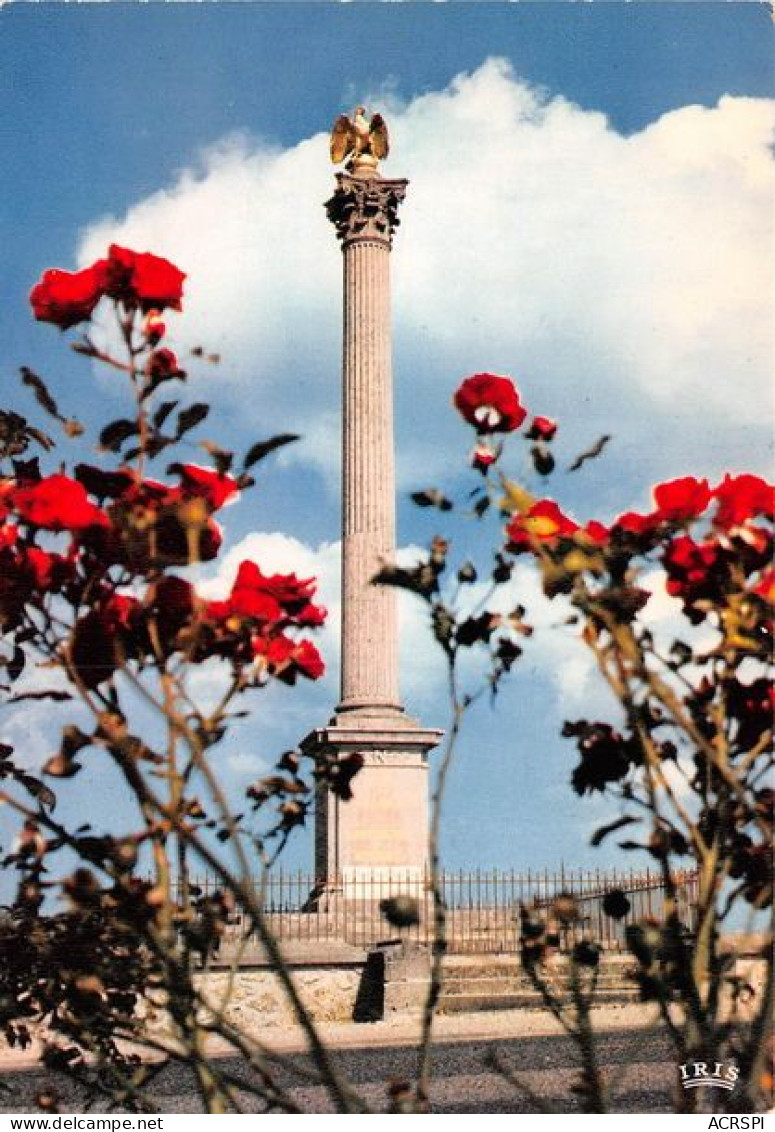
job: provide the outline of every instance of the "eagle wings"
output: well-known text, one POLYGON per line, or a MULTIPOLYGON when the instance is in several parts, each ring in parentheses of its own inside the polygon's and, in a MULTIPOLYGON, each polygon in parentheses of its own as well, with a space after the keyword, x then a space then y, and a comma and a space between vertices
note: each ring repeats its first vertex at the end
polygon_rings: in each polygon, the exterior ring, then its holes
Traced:
POLYGON ((352 120, 346 115, 340 115, 333 126, 330 142, 331 163, 340 164, 349 157, 357 157, 363 154, 368 154, 379 160, 388 156, 389 148, 389 140, 387 128, 384 120, 380 114, 374 114, 369 122, 365 119, 363 107, 358 107, 352 120))

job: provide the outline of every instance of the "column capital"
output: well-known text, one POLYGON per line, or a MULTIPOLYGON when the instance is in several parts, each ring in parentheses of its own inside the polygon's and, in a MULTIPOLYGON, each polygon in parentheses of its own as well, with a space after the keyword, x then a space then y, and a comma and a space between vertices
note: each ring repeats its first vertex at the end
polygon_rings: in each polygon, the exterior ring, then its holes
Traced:
POLYGON ((390 249, 394 231, 400 222, 397 215, 399 206, 405 197, 408 181, 404 179, 385 179, 377 175, 368 176, 339 173, 336 178, 337 187, 333 195, 325 204, 329 220, 334 224, 338 238, 344 247, 352 243, 365 241, 381 243, 390 249))

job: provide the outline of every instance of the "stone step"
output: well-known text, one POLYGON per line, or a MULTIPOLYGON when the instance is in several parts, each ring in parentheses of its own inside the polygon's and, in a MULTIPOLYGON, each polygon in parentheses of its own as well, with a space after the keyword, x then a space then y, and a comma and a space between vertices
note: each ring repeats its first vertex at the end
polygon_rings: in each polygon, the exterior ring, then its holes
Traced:
MULTIPOLYGON (((533 991, 533 985, 523 973, 512 977, 492 976, 487 977, 446 975, 444 979, 444 993, 453 994, 507 994, 533 991)), ((613 976, 608 977, 600 976, 597 984, 598 990, 630 990, 634 985, 633 981, 623 977, 613 976)), ((556 980, 550 983, 553 989, 565 992, 569 989, 566 981, 556 980)))
MULTIPOLYGON (((448 994, 443 992, 439 1004, 439 1013, 447 1013, 506 1010, 511 1009, 546 1009, 541 995, 534 991, 521 991, 516 993, 487 994, 483 993, 448 994)), ((637 1001, 638 997, 637 991, 634 987, 630 989, 623 988, 599 990, 595 997, 595 1003, 599 1005, 637 1001)))

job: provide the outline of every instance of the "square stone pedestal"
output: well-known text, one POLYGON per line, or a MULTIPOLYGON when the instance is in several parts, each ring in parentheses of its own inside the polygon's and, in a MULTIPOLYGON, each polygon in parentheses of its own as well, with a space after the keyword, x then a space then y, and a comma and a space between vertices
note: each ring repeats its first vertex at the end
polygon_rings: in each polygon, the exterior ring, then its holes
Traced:
POLYGON ((326 787, 319 787, 316 799, 315 832, 315 871, 317 880, 335 884, 346 898, 375 897, 384 885, 386 896, 401 891, 415 891, 425 876, 428 860, 428 752, 439 743, 443 731, 422 728, 400 713, 394 719, 357 713, 337 715, 329 726, 311 732, 300 745, 309 756, 342 758, 358 752, 365 762, 352 781, 353 798, 345 801, 333 795, 326 787))

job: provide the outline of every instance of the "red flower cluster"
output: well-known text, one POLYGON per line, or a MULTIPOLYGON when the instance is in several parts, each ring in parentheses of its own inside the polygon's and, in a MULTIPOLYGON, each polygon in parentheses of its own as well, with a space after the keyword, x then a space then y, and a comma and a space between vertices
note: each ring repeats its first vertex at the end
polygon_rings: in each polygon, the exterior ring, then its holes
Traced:
MULTIPOLYGON (((177 652, 191 662, 217 657, 230 661, 246 686, 263 683, 272 676, 292 685, 299 675, 316 680, 325 668, 312 641, 294 638, 299 630, 321 626, 326 610, 313 603, 315 581, 290 575, 264 575, 255 563, 243 562, 227 601, 211 603, 198 597, 190 581, 164 572, 170 567, 214 559, 222 542, 214 514, 236 498, 245 480, 195 463, 172 464, 169 470, 178 480, 170 484, 146 478, 128 464, 109 471, 89 464, 78 464, 72 477, 63 473, 41 478, 36 462, 17 463, 14 476, 0 481, 0 627, 14 631, 22 645, 36 638, 55 612, 61 635, 61 658, 78 684, 93 690, 128 664, 154 668, 177 652), (56 535, 70 536, 66 553, 56 553, 49 548, 56 535), (68 607, 72 618, 69 633, 64 628, 68 607)), ((183 375, 174 352, 159 345, 166 332, 163 310, 180 309, 185 275, 165 258, 112 244, 105 258, 78 272, 46 271, 29 294, 35 317, 64 329, 89 319, 102 298, 113 300, 120 325, 131 328, 130 356, 143 352, 146 382, 141 403, 168 377, 183 375)), ((181 415, 178 438, 200 418, 181 415)), ((140 421, 130 424, 130 435, 142 432, 140 421)))
POLYGON ((686 523, 702 516, 712 502, 716 502, 716 510, 712 522, 719 529, 728 533, 758 516, 773 518, 775 514, 775 489, 759 477, 746 474, 734 477, 727 474, 721 484, 712 490, 706 479, 699 480, 693 477, 684 477, 655 486, 653 493, 656 507, 650 514, 644 515, 634 512, 627 512, 615 519, 614 526, 619 531, 639 536, 658 535, 664 523, 686 523))
POLYGON ((74 576, 75 564, 72 557, 46 551, 33 545, 27 545, 20 537, 18 528, 7 523, 0 531, 0 626, 5 631, 14 629, 21 623, 26 604, 38 605, 46 594, 59 591, 74 576))
POLYGON ((526 416, 526 409, 521 405, 518 392, 510 378, 481 372, 466 378, 454 394, 454 405, 469 424, 473 425, 479 434, 489 434, 497 432, 510 432, 520 427, 526 416))
POLYGON ((222 541, 221 530, 211 515, 238 495, 239 485, 233 477, 198 465, 173 465, 181 481, 177 487, 147 479, 140 480, 132 469, 125 468, 115 472, 106 472, 90 465, 78 465, 74 471, 79 483, 98 498, 112 501, 107 504, 108 530, 92 535, 89 544, 99 558, 108 563, 121 563, 142 571, 150 565, 185 565, 195 561, 210 561, 216 556, 222 541))
POLYGON ((147 312, 171 308, 180 311, 185 274, 166 259, 149 253, 138 253, 114 244, 110 246, 107 257, 78 272, 69 272, 53 269, 46 271, 29 295, 35 318, 65 329, 89 319, 97 304, 103 296, 122 302, 128 308, 138 307, 147 312))
POLYGON ((91 610, 75 623, 70 653, 73 666, 84 686, 92 689, 111 677, 124 662, 157 659, 160 649, 166 657, 179 650, 200 661, 210 656, 219 656, 254 670, 261 681, 269 675, 293 685, 298 675, 317 680, 326 668, 312 641, 294 639, 287 634, 298 627, 322 625, 326 610, 309 602, 315 588, 312 578, 301 582, 292 575, 264 576, 255 562, 242 562, 232 591, 227 601, 201 601, 190 582, 170 574, 149 586, 143 599, 117 593, 107 582, 94 588, 91 610))
POLYGON ((533 504, 525 514, 515 514, 506 528, 507 549, 515 553, 529 550, 535 542, 550 545, 556 544, 559 539, 572 537, 579 529, 578 524, 564 514, 553 500, 546 499, 533 504))
POLYGON ((315 591, 315 579, 299 579, 294 575, 264 575, 259 566, 249 560, 240 565, 229 597, 224 600, 207 602, 204 608, 204 617, 214 628, 221 655, 231 655, 246 647, 268 672, 291 685, 299 674, 315 680, 324 673, 324 664, 315 646, 308 640, 296 641, 287 635, 288 629, 318 627, 325 621, 326 610, 310 601, 315 591))
POLYGON ((721 549, 716 542, 697 543, 688 536, 673 538, 666 546, 663 561, 667 575, 666 590, 672 596, 681 598, 687 606, 712 596, 718 582, 717 569, 720 565, 721 549))

